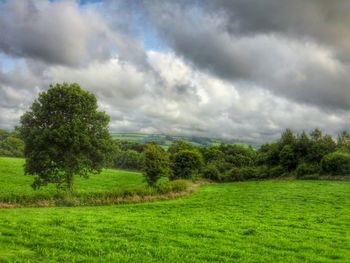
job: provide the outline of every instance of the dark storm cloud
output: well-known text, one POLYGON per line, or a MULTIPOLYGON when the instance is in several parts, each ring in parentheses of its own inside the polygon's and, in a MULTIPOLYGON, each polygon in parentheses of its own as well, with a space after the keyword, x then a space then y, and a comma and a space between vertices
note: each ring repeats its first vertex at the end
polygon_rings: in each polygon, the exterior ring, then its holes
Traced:
POLYGON ((286 97, 301 103, 313 104, 318 106, 344 110, 350 108, 349 75, 348 77, 349 65, 346 58, 350 55, 350 33, 347 27, 350 23, 350 16, 347 15, 350 10, 350 1, 288 1, 272 0, 254 1, 248 0, 229 1, 219 0, 209 1, 203 6, 196 1, 179 2, 149 1, 147 6, 150 16, 160 33, 164 37, 177 53, 195 65, 198 69, 208 71, 233 82, 243 82, 250 83, 272 91, 277 95, 286 97))
POLYGON ((249 0, 218 0, 214 1, 207 1, 207 11, 213 13, 220 12, 228 18, 229 22, 226 26, 231 33, 246 33, 250 34, 278 32, 282 34, 293 35, 297 37, 303 36, 313 38, 317 41, 328 44, 332 46, 336 46, 348 54, 350 47, 350 38, 348 25, 350 24, 350 18, 349 14, 350 6, 350 1, 346 0, 338 0, 334 1, 324 0, 295 0, 291 1, 287 0, 263 0, 259 1, 249 0))

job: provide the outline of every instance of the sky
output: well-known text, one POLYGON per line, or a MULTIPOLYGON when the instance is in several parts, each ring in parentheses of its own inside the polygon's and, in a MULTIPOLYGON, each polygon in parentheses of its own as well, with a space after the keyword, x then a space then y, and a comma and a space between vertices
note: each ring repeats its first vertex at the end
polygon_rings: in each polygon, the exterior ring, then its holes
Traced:
POLYGON ((35 98, 51 84, 66 82, 79 84, 97 96, 100 110, 104 111, 111 117, 110 130, 114 132, 156 133, 237 139, 258 142, 275 140, 285 128, 290 128, 297 132, 310 131, 317 128, 334 135, 345 129, 350 130, 350 13, 350 1, 346 0, 214 0, 139 0, 93 1, 1 0, 0 5, 0 128, 10 129, 19 124, 19 117, 28 109, 35 98))

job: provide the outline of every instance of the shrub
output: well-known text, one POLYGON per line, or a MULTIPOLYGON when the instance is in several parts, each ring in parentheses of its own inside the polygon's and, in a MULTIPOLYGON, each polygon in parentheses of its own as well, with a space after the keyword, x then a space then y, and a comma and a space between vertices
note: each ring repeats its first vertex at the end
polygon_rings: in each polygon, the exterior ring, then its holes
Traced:
POLYGON ((239 175, 242 179, 243 180, 247 180, 256 178, 260 177, 258 175, 258 169, 255 167, 242 167, 239 171, 239 175))
POLYGON ((345 152, 338 151, 336 152, 330 153, 324 156, 321 162, 322 171, 326 173, 328 173, 332 175, 350 175, 350 154, 345 152))
POLYGON ((217 167, 214 163, 209 163, 204 169, 202 173, 202 177, 213 181, 219 181, 220 179, 220 173, 217 167))
POLYGON ((162 177, 158 179, 155 185, 157 186, 155 187, 158 187, 164 184, 166 184, 170 182, 169 178, 167 177, 162 177))
POLYGON ((235 167, 231 168, 231 169, 221 176, 221 181, 226 182, 242 181, 243 179, 243 178, 240 173, 239 168, 235 167))
POLYGON ((157 180, 156 185, 155 183, 156 189, 157 191, 162 194, 168 193, 172 191, 172 188, 169 179, 166 177, 161 177, 161 178, 157 180))
POLYGON ((203 158, 201 154, 198 150, 181 150, 174 155, 173 160, 173 179, 196 179, 196 178, 201 170, 204 162, 203 163, 203 158))
POLYGON ((181 192, 186 191, 189 185, 189 182, 185 180, 181 180, 169 181, 168 178, 164 177, 158 180, 156 184, 156 189, 158 193, 162 194, 166 194, 172 192, 181 192))
POLYGON ((276 178, 281 176, 285 173, 285 169, 282 166, 278 165, 276 166, 270 167, 268 172, 269 176, 267 177, 272 178, 276 178))
POLYGON ((269 167, 265 165, 261 165, 261 166, 256 167, 257 171, 257 177, 261 179, 269 178, 270 176, 270 171, 269 167))
POLYGON ((303 163, 299 165, 298 166, 296 170, 297 178, 309 178, 310 176, 317 177, 318 177, 319 169, 320 168, 316 165, 307 163, 303 163))
POLYGON ((170 182, 171 187, 173 192, 181 192, 187 190, 187 189, 189 186, 189 182, 185 180, 181 180, 182 179, 178 180, 175 180, 170 182))

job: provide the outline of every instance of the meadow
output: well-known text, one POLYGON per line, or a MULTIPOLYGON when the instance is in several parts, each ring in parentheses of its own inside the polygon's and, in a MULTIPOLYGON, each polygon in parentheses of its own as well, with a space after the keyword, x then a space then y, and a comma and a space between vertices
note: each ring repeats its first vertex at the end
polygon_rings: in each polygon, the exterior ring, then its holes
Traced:
MULTIPOLYGON (((24 159, 18 158, 14 158, 0 157, 0 203, 16 199, 27 200, 44 199, 53 196, 59 192, 55 186, 51 185, 43 187, 38 190, 33 190, 31 186, 33 180, 33 176, 26 176, 23 171, 24 159)), ((142 189, 146 188, 147 185, 141 173, 123 170, 105 169, 99 174, 91 174, 88 179, 77 176, 75 180, 76 194, 87 195, 94 192, 95 194, 109 192, 120 192, 129 190, 142 189)))
MULTIPOLYGON (((270 180, 220 184, 203 185, 189 196, 167 201, 101 206, 0 209, 0 261, 25 262, 91 261, 100 262, 204 262, 348 262, 350 255, 350 181, 324 181, 270 180)), ((111 171, 89 180, 79 179, 77 183, 79 191, 96 188, 102 191, 109 185, 116 187, 126 187, 143 184, 140 174, 111 171)), ((1 194, 11 191, 32 192, 18 165, 15 170, 11 169, 11 161, 21 165, 22 159, 1 159, 0 188, 1 194), (3 167, 8 162, 8 168, 3 167)))

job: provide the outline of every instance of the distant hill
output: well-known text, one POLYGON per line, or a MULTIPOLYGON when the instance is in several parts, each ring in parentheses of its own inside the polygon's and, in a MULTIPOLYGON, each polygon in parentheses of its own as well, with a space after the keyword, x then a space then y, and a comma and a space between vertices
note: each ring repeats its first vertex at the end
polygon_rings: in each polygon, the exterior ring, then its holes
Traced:
POLYGON ((249 146, 249 145, 256 149, 260 147, 260 144, 235 140, 234 139, 230 140, 213 138, 202 137, 190 136, 178 136, 159 134, 150 134, 128 133, 111 133, 112 137, 115 139, 144 143, 151 142, 155 142, 160 145, 167 149, 171 144, 179 140, 187 142, 197 146, 207 146, 220 145, 221 143, 230 144, 240 144, 249 146))

